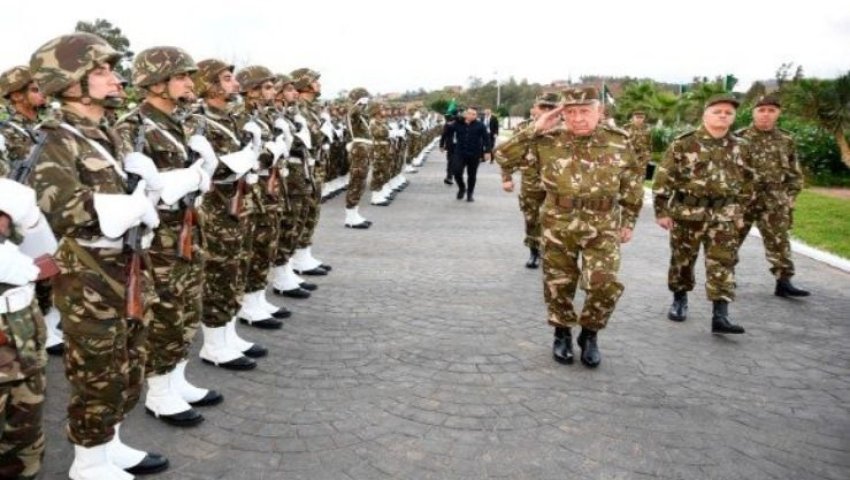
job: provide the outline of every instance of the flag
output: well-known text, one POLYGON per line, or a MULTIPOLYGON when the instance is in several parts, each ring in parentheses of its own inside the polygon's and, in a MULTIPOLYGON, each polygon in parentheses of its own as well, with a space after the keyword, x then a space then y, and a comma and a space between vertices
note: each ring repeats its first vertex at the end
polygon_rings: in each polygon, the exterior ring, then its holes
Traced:
POLYGON ((725 76, 724 81, 724 91, 729 92, 731 92, 735 85, 737 84, 738 80, 734 75, 730 74, 729 74, 725 76))
POLYGON ((609 104, 613 106, 615 104, 615 100, 610 90, 607 85, 603 83, 603 89, 602 96, 603 104, 609 104))
POLYGON ((448 105, 446 114, 449 115, 455 115, 457 112, 457 106, 456 99, 452 98, 448 105))

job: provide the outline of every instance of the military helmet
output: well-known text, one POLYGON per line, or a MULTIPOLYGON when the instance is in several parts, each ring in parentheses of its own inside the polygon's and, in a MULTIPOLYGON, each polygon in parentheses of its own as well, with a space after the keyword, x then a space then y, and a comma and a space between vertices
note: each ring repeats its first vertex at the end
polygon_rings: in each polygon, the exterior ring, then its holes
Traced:
POLYGON ((276 74, 275 77, 275 88, 280 91, 288 84, 293 84, 293 79, 289 75, 283 74, 276 74))
POLYGON ((30 60, 30 71, 33 79, 38 85, 44 95, 53 95, 63 91, 72 85, 80 81, 92 70, 102 64, 114 65, 123 55, 111 47, 105 40, 93 34, 78 32, 55 38, 44 44, 33 53, 30 60))
POLYGON ((198 68, 191 56, 182 49, 175 47, 155 47, 144 50, 136 55, 133 64, 133 72, 132 81, 134 86, 144 88, 167 80, 172 77, 177 75, 196 72, 198 68))
POLYGON ((267 81, 275 82, 275 76, 268 68, 261 66, 256 65, 245 67, 237 72, 236 77, 240 85, 240 89, 242 92, 246 92, 260 86, 267 81))
POLYGON ((10 94, 23 89, 32 81, 29 68, 26 66, 16 66, 0 74, 0 98, 7 98, 10 94))
POLYGON ((297 90, 302 91, 309 89, 313 82, 319 79, 321 75, 317 72, 308 68, 299 68, 291 72, 290 75, 292 77, 293 83, 297 90))
POLYGON ((366 97, 370 97, 369 92, 365 88, 360 87, 352 89, 349 93, 348 98, 352 101, 356 101, 362 98, 366 97))
POLYGON ((192 76, 196 92, 198 96, 203 96, 210 91, 211 88, 218 83, 218 78, 221 73, 226 70, 233 72, 235 67, 220 60, 216 59, 206 59, 197 63, 197 71, 192 76))

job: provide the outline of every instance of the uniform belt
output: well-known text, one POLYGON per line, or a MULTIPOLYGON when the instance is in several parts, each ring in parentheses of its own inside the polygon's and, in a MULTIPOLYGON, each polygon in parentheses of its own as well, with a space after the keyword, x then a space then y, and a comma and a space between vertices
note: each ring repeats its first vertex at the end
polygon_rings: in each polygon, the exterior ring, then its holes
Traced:
POLYGON ((293 157, 291 157, 286 159, 287 164, 300 166, 303 165, 303 160, 299 158, 293 157))
POLYGON ((588 198, 580 197, 573 197, 557 195, 547 195, 547 199, 551 199, 550 201, 555 205, 568 210, 577 210, 582 209, 600 212, 604 212, 611 211, 616 203, 614 199, 609 197, 588 198))
POLYGON ((352 139, 350 143, 359 143, 371 145, 374 143, 373 140, 364 138, 356 137, 352 139))
POLYGON ((13 288, 6 291, 0 296, 0 314, 11 314, 28 308, 32 303, 35 293, 34 284, 31 283, 23 286, 13 288))
POLYGON ((675 197, 677 202, 687 207, 713 208, 715 209, 720 208, 737 203, 737 199, 733 197, 719 197, 697 196, 682 192, 678 192, 675 197))
POLYGON ((391 143, 388 141, 379 141, 377 140, 372 142, 374 143, 372 144, 377 145, 388 145, 391 143))
POLYGON ((105 237, 100 237, 94 240, 76 239, 76 241, 80 246, 88 248, 107 249, 123 249, 123 240, 120 238, 116 239, 112 239, 105 237))

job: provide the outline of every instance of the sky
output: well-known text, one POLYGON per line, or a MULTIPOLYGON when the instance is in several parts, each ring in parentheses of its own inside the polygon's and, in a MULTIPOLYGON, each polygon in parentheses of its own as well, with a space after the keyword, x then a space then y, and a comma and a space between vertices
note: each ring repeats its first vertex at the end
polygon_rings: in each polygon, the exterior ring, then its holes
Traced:
POLYGON ((656 0, 591 2, 520 0, 509 1, 437 0, 413 2, 313 0, 290 3, 252 0, 188 2, 163 1, 39 0, 36 12, 19 6, 5 9, 0 19, 3 46, 0 50, 0 70, 27 63, 32 51, 53 37, 71 32, 78 20, 106 19, 123 30, 135 52, 157 45, 180 46, 198 61, 214 56, 241 66, 260 64, 282 74, 303 66, 320 71, 325 96, 334 96, 341 90, 362 86, 374 93, 400 92, 422 88, 429 90, 449 85, 468 86, 470 77, 504 81, 511 77, 540 83, 595 74, 652 78, 664 82, 684 83, 696 76, 736 75, 741 81, 736 89, 744 90, 755 80, 772 78, 782 62, 802 65, 806 76, 833 78, 850 71, 850 3, 846 0, 769 1, 717 0, 706 2, 656 0))

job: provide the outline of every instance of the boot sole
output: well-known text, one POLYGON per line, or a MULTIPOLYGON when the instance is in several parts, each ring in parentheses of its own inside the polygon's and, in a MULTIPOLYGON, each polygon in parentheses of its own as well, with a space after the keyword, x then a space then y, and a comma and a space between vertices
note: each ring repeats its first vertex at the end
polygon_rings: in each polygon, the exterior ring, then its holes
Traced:
POLYGON ((566 358, 557 356, 553 354, 553 358, 557 363, 565 365, 570 365, 574 364, 574 357, 570 357, 566 358))
POLYGON ((199 415, 198 417, 192 419, 186 420, 176 420, 168 416, 162 415, 158 415, 149 408, 145 407, 146 413, 162 421, 167 424, 178 427, 182 427, 184 428, 197 426, 205 420, 203 416, 199 415))
POLYGON ((240 371, 246 371, 255 369, 257 365, 256 363, 253 363, 241 365, 221 363, 216 363, 212 361, 205 359, 200 359, 203 363, 217 367, 229 370, 240 371))

